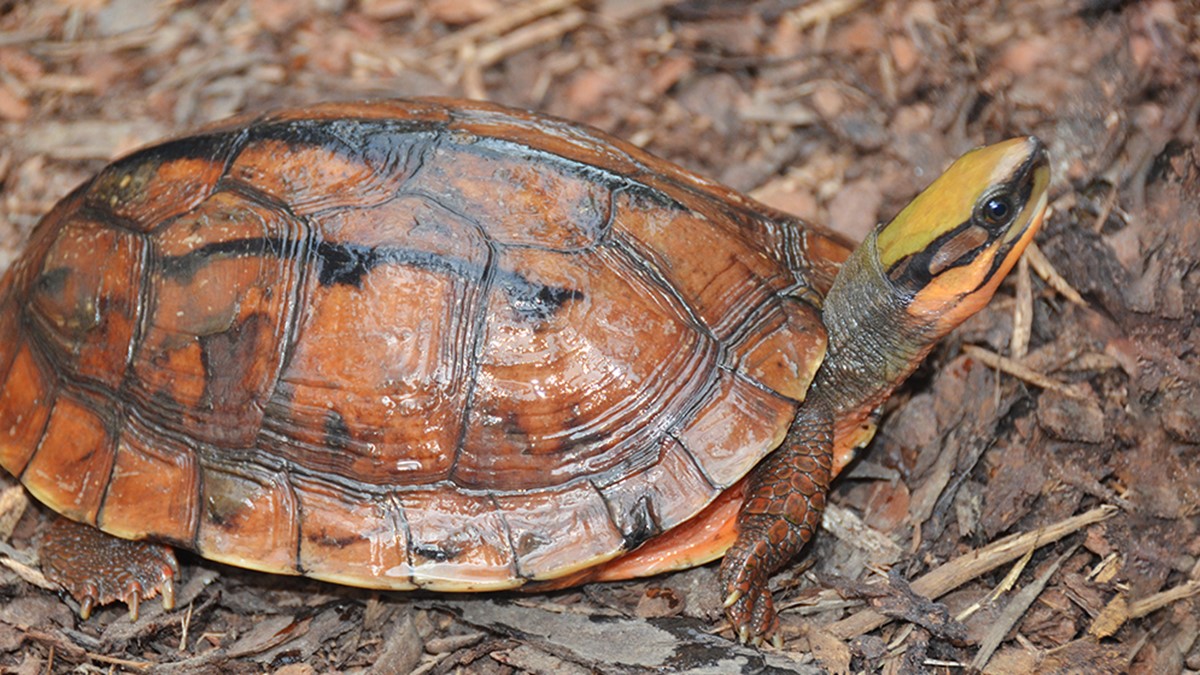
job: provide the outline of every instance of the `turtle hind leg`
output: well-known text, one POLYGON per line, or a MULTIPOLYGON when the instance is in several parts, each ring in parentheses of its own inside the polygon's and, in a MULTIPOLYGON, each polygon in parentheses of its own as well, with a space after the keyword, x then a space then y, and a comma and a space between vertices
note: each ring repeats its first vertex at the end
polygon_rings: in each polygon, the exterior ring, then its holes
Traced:
POLYGON ((736 540, 723 559, 720 572, 720 582, 725 595, 725 612, 739 640, 757 645, 777 634, 778 622, 768 584, 771 575, 795 556, 813 536, 819 524, 832 474, 833 427, 830 415, 802 409, 789 431, 787 439, 751 473, 746 500, 738 515, 736 540))
POLYGON ((174 608, 174 579, 180 574, 173 550, 168 546, 150 542, 125 540, 104 533, 93 527, 77 523, 59 516, 43 536, 39 551, 43 571, 49 579, 58 583, 80 604, 80 616, 86 621, 95 607, 121 600, 128 605, 132 622, 137 620, 141 601, 162 593, 164 609, 174 608))

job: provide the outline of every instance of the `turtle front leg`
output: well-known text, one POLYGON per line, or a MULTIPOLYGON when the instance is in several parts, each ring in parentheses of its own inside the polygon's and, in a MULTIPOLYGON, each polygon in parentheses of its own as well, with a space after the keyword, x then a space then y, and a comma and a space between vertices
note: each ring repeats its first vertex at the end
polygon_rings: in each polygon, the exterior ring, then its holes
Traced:
POLYGON ((725 612, 740 642, 757 645, 777 634, 778 621, 768 583, 771 575, 795 556, 813 536, 819 524, 832 474, 833 425, 830 414, 801 409, 782 445, 764 460, 750 476, 746 499, 739 513, 737 524, 737 539, 722 561, 719 579, 726 595, 725 612))

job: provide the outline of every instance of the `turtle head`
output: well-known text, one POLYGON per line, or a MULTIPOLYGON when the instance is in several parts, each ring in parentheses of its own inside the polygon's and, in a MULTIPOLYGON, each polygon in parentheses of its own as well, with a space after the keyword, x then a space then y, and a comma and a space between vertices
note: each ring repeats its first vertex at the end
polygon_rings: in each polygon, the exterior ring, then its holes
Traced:
POLYGON ((1047 201, 1049 167, 1045 146, 1033 136, 1013 139, 970 151, 956 161, 877 234, 876 247, 881 270, 901 298, 913 323, 925 326, 940 337, 984 306, 1042 224, 1047 201))

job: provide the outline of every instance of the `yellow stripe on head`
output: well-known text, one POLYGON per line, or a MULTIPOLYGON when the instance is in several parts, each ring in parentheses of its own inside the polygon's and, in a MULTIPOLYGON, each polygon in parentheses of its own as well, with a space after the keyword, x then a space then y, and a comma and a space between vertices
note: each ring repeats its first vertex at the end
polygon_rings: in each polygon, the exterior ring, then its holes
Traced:
POLYGON ((1043 147, 1036 138, 1026 137, 1013 139, 969 151, 957 160, 927 188, 915 198, 879 233, 878 242, 881 263, 888 268, 903 258, 925 249, 941 235, 970 219, 978 201, 989 190, 1011 179, 1016 171, 1031 158, 1035 148, 1043 147))

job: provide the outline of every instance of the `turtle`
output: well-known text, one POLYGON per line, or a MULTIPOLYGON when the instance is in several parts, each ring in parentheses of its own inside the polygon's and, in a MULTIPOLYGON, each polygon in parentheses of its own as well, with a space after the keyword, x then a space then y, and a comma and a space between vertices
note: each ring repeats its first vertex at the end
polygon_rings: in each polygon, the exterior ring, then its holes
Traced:
POLYGON ((235 566, 368 588, 457 592, 546 589, 655 574, 723 558, 718 577, 727 615, 740 641, 759 644, 778 635, 769 578, 813 538, 831 480, 873 436, 881 405, 945 334, 986 304, 1040 226, 1047 202, 1048 154, 1037 137, 1019 137, 967 152, 895 216, 855 247, 837 234, 785 214, 592 128, 499 105, 448 98, 324 104, 235 119, 131 153, 107 166, 48 211, 0 284, 0 464, 66 523, 46 533, 41 561, 77 599, 84 618, 96 605, 122 599, 131 607, 161 590, 169 608, 177 569, 171 546, 235 566))

